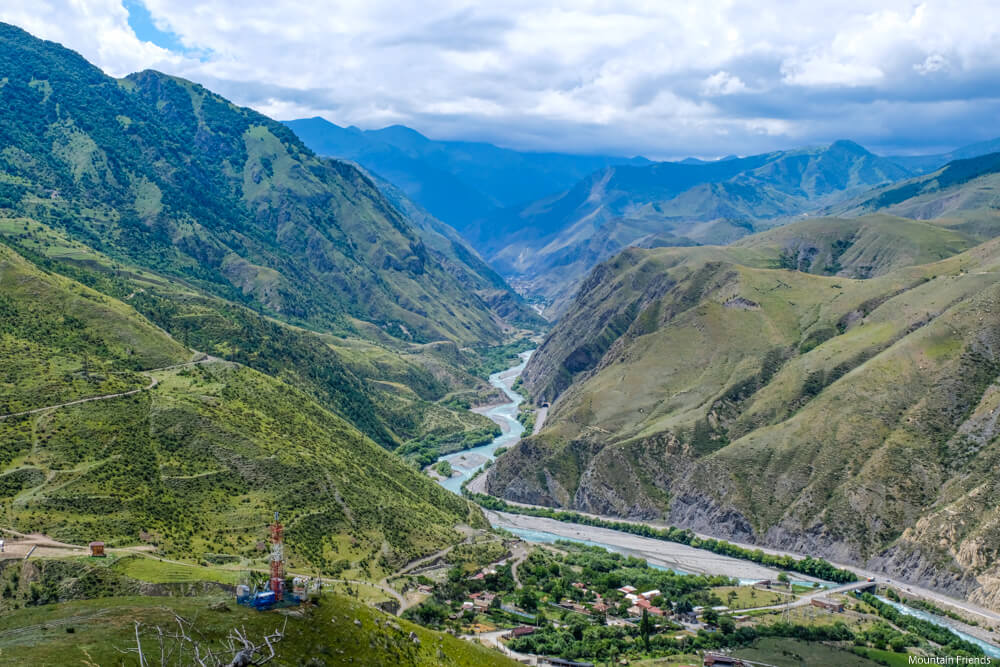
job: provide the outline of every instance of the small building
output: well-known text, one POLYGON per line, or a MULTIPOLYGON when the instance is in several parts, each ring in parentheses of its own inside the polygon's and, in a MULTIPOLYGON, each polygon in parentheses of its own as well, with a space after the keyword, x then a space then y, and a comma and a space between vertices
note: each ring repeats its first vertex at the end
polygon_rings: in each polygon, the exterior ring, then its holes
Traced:
POLYGON ((629 607, 627 611, 630 617, 636 617, 641 616, 642 612, 642 608, 634 605, 629 607))
POLYGON ((647 599, 645 600, 650 600, 655 597, 661 595, 661 591, 658 589, 654 589, 649 591, 648 591, 641 594, 641 597, 647 599))
POLYGON ((616 590, 626 595, 636 593, 637 589, 631 586, 626 585, 616 590))
POLYGON ((703 662, 704 667, 749 667, 747 663, 740 659, 733 656, 709 652, 705 654, 703 662))
POLYGON ((664 616, 664 611, 660 608, 655 606, 651 606, 647 608, 648 614, 654 616, 660 617, 664 616))
POLYGON ((844 605, 840 602, 822 598, 812 599, 810 603, 813 606, 837 613, 844 612, 844 605))
POLYGON ((433 589, 432 586, 428 585, 419 585, 417 588, 418 592, 422 593, 427 594, 431 593, 433 589))
POLYGON ((95 541, 89 543, 90 552, 92 557, 106 557, 105 548, 105 543, 101 541, 95 541))
POLYGON ((520 626, 514 628, 508 633, 505 636, 506 639, 514 639, 533 634, 536 630, 536 628, 529 626, 520 626))
POLYGON ((556 657, 541 657, 538 665, 550 665, 554 667, 593 667, 593 663, 572 661, 556 657))

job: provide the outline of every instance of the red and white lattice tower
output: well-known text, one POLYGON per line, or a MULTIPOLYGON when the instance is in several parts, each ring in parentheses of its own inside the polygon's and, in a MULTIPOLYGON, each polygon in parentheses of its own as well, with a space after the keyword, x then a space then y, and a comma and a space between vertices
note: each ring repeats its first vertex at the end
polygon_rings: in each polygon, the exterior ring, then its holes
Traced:
POLYGON ((278 601, 283 599, 284 578, 283 561, 283 528, 279 521, 279 515, 276 511, 274 517, 274 522, 271 527, 271 533, 272 547, 270 561, 270 588, 275 594, 278 601))

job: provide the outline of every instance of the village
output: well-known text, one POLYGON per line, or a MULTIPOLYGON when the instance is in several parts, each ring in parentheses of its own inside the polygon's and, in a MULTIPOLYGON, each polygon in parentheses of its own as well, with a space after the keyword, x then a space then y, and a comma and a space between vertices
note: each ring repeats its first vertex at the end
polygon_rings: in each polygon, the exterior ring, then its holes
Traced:
POLYGON ((406 589, 414 602, 402 616, 495 649, 524 664, 551 665, 639 664, 655 655, 678 655, 692 665, 741 665, 764 664, 736 658, 723 649, 734 636, 756 637, 760 626, 777 622, 793 627, 831 626, 864 629, 873 623, 846 591, 826 589, 817 582, 792 582, 785 574, 774 580, 742 582, 721 576, 681 574, 648 565, 644 560, 570 542, 531 546, 510 537, 501 542, 472 545, 408 575, 408 581, 393 582, 396 587, 406 589))

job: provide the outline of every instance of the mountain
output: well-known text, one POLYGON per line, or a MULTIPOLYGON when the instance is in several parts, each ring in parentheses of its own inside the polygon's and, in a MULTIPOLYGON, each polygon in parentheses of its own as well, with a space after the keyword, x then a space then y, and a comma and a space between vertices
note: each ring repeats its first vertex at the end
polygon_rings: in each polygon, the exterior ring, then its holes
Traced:
POLYGON ((310 327, 350 333, 359 321, 371 323, 396 336, 418 342, 447 339, 463 343, 500 341, 503 324, 481 299, 466 291, 430 252, 418 233, 360 171, 350 165, 317 157, 286 127, 248 109, 238 107, 194 83, 148 71, 113 80, 73 52, 5 24, 0 27, 0 68, 4 73, 0 104, 4 120, 0 127, 0 205, 58 228, 106 254, 182 279, 213 294, 249 305, 261 312, 310 327))
POLYGON ((502 213, 470 238, 497 270, 548 298, 553 317, 564 313, 581 279, 599 262, 630 245, 646 247, 708 243, 727 243, 788 218, 829 205, 880 184, 896 181, 909 175, 904 169, 850 141, 839 141, 827 147, 773 153, 708 162, 661 163, 643 167, 611 167, 592 175, 565 193, 502 213))
POLYGON ((459 523, 485 524, 478 512, 370 440, 349 423, 320 406, 310 394, 252 368, 190 351, 125 303, 39 267, 0 244, 0 340, 6 353, 0 381, 4 414, 63 404, 80 398, 107 397, 0 419, 0 494, 5 510, 5 526, 25 533, 38 532, 75 544, 101 538, 112 545, 150 542, 173 558, 198 559, 206 552, 256 560, 264 524, 275 509, 283 512, 290 565, 330 572, 378 573, 461 539, 453 527, 459 523))
POLYGON ((398 187, 374 174, 368 174, 377 185, 382 193, 419 233, 425 245, 447 272, 451 274, 462 287, 478 296, 506 325, 538 330, 546 328, 547 322, 491 267, 481 257, 455 229, 433 216, 406 196, 398 187))
POLYGON ((616 516, 661 520, 724 538, 865 565, 900 580, 920 583, 1000 609, 998 534, 1000 489, 993 472, 1000 463, 1000 431, 996 425, 1000 364, 1000 240, 982 243, 946 226, 880 216, 847 221, 817 220, 795 223, 727 247, 627 249, 593 270, 568 311, 533 356, 523 380, 534 402, 553 402, 543 429, 498 459, 486 477, 489 492, 509 499, 616 516))
POLYGON ((377 130, 361 130, 356 127, 340 127, 324 119, 316 117, 285 122, 315 153, 354 161, 397 186, 409 197, 436 217, 454 227, 468 239, 468 228, 499 210, 562 191, 591 172, 616 164, 649 164, 644 158, 630 158, 525 152, 501 148, 488 143, 432 140, 409 128, 397 125, 377 130))
POLYGON ((889 159, 906 169, 915 174, 922 174, 937 170, 946 164, 953 161, 977 157, 993 153, 1000 152, 1000 138, 970 144, 944 154, 905 156, 888 156, 889 159))
POLYGON ((829 210, 836 215, 864 215, 875 210, 916 219, 937 219, 955 229, 984 240, 1000 235, 1000 152, 954 161, 931 173, 874 190, 829 210))

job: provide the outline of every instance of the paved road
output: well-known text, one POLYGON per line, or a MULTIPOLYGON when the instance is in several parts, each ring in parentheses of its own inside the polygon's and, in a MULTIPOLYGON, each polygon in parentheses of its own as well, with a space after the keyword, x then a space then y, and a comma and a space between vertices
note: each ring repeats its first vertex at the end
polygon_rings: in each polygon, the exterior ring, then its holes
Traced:
MULTIPOLYGON (((153 389, 158 383, 158 379, 150 375, 150 382, 147 386, 124 392, 89 397, 15 413, 0 415, 0 420, 12 417, 29 415, 85 403, 133 395, 145 391, 153 389)), ((198 364, 220 361, 220 359, 207 355, 201 355, 201 358, 188 362, 140 372, 146 374, 175 369, 198 364)))

